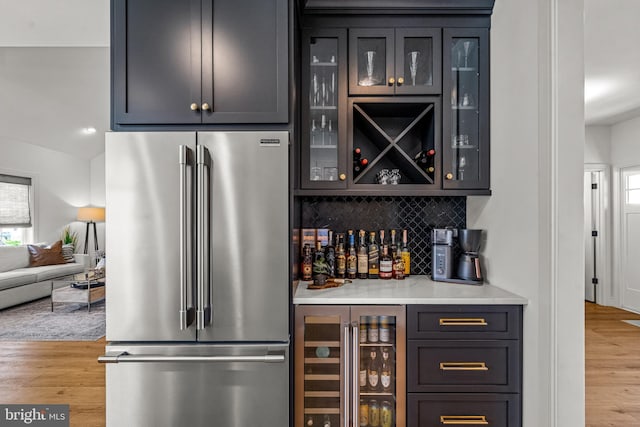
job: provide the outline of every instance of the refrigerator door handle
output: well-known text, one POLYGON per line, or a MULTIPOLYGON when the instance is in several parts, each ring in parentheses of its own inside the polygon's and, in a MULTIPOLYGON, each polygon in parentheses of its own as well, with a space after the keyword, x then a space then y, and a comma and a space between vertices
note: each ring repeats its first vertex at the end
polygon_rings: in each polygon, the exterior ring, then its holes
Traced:
POLYGON ((352 399, 351 404, 351 408, 353 415, 353 426, 358 425, 359 421, 359 348, 359 325, 355 320, 351 325, 352 355, 351 353, 352 373, 352 388, 351 393, 352 399))
POLYGON ((179 312, 180 322, 180 330, 185 330, 193 323, 195 316, 195 311, 193 307, 188 307, 188 295, 189 289, 192 285, 192 280, 189 274, 189 257, 190 255, 188 239, 192 229, 191 218, 189 214, 192 201, 189 191, 189 184, 192 180, 188 170, 193 165, 193 155, 191 150, 185 145, 179 145, 179 152, 180 178, 180 282, 180 308, 179 312))
POLYGON ((344 351, 343 360, 343 373, 342 377, 344 382, 343 387, 343 397, 340 399, 344 407, 343 427, 350 427, 350 406, 349 401, 350 389, 349 385, 350 381, 349 375, 350 371, 350 363, 351 363, 349 355, 350 351, 350 344, 351 340, 350 333, 350 325, 346 322, 343 326, 343 347, 344 351))
POLYGON ((209 192, 208 180, 210 172, 211 163, 211 159, 207 150, 204 146, 198 144, 196 157, 197 167, 197 274, 197 295, 196 326, 197 330, 204 330, 211 321, 212 317, 212 307, 208 305, 209 293, 205 293, 205 283, 208 284, 210 280, 209 267, 209 199, 207 196, 209 192))
POLYGON ((210 363, 221 362, 225 363, 242 362, 275 363, 284 363, 286 360, 285 352, 272 352, 262 355, 250 355, 245 356, 237 355, 213 356, 177 356, 155 355, 132 355, 126 352, 121 352, 109 353, 98 357, 98 363, 130 363, 153 362, 205 362, 210 363))

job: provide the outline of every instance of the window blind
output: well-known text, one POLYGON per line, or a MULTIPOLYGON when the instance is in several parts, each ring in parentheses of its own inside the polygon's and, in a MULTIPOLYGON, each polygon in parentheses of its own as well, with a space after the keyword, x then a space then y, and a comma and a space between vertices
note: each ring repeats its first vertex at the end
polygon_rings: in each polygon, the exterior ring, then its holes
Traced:
POLYGON ((32 225, 31 220, 30 195, 31 187, 31 178, 0 174, 0 226, 21 227, 29 227, 32 225))

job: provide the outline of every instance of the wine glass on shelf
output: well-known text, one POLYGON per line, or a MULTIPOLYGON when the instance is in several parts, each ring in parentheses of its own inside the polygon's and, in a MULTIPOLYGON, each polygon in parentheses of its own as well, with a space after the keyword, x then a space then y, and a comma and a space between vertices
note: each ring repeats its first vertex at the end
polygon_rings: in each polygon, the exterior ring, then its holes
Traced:
POLYGON ((376 55, 376 51, 365 51, 366 65, 366 72, 367 76, 359 82, 359 86, 372 86, 378 83, 377 79, 373 77, 374 71, 374 60, 376 55))
POLYGON ((468 61, 469 53, 472 43, 471 41, 465 41, 463 42, 464 56, 464 67, 467 68, 468 68, 468 61))
POLYGON ((411 78, 412 80, 412 86, 415 86, 416 82, 416 79, 418 64, 417 60, 419 55, 419 51, 413 51, 409 53, 410 61, 410 66, 409 64, 411 78))

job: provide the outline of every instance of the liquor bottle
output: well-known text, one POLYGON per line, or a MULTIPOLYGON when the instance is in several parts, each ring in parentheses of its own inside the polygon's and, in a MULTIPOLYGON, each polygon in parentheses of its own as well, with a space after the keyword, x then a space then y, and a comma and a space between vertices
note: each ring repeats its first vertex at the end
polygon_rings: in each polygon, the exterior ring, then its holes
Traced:
POLYGON ((379 233, 379 247, 382 248, 382 246, 386 244, 385 235, 385 230, 380 230, 379 233))
POLYGON ((327 414, 324 415, 323 427, 331 427, 331 425, 330 416, 327 414))
POLYGON ((376 242, 376 233, 372 231, 369 235, 368 256, 368 279, 377 279, 379 274, 379 248, 376 242))
POLYGON ((302 280, 307 281, 312 280, 312 273, 313 269, 312 268, 313 264, 312 253, 311 248, 307 242, 303 247, 302 266, 302 280))
POLYGON ((378 391, 380 387, 380 381, 379 383, 380 375, 380 362, 377 356, 377 351, 376 347, 373 347, 370 352, 370 356, 368 365, 367 370, 367 385, 370 391, 378 391))
MULTIPOLYGON (((324 253, 321 242, 320 240, 317 240, 316 245, 315 251, 313 257, 313 267, 317 266, 321 264, 326 264, 326 261, 324 253)), ((320 273, 317 271, 313 271, 312 274, 312 279, 316 280, 316 275, 320 273)), ((317 270, 314 267, 313 270, 317 270)))
POLYGON ((306 418, 305 425, 307 427, 313 427, 314 425, 314 421, 312 416, 310 415, 309 414, 306 418))
POLYGON ((336 262, 336 278, 345 278, 346 274, 346 255, 344 245, 344 234, 340 233, 337 236, 336 262))
POLYGON ((388 247, 386 244, 382 246, 382 254, 380 258, 379 273, 379 278, 381 279, 388 280, 392 278, 393 274, 393 262, 392 258, 389 254, 388 247))
POLYGON ((336 257, 333 237, 333 231, 329 229, 328 234, 328 242, 324 249, 324 256, 329 269, 329 277, 335 277, 335 255, 336 257))
POLYGON ((392 376, 392 366, 390 358, 388 348, 383 346, 381 353, 382 353, 382 362, 380 372, 380 378, 381 388, 383 392, 391 392, 392 376))
POLYGON ((396 254, 393 258, 393 278, 399 280, 405 280, 405 268, 404 261, 401 254, 401 251, 397 249, 396 254))
POLYGON ((357 251, 357 278, 362 279, 367 279, 368 275, 368 251, 365 238, 365 234, 366 234, 364 230, 359 230, 359 243, 357 251))
POLYGON ((390 239, 389 254, 392 258, 393 259, 395 258, 398 252, 398 245, 396 239, 396 234, 397 234, 395 229, 390 230, 390 239))
POLYGON ((351 279, 355 279, 357 276, 357 255, 355 245, 355 237, 352 230, 348 230, 348 238, 347 263, 346 269, 347 271, 347 278, 351 279))
POLYGON ((406 277, 410 275, 410 259, 411 257, 409 248, 408 243, 407 231, 406 228, 403 232, 402 245, 401 254, 404 264, 404 276, 406 277))

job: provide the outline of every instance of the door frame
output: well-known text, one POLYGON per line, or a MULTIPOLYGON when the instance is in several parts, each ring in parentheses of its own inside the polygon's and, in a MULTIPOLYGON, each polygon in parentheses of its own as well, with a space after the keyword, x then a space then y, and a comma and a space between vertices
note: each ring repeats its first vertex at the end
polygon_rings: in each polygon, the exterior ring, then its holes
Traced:
POLYGON ((616 287, 611 284, 615 283, 612 279, 612 269, 611 208, 611 169, 609 165, 605 164, 590 164, 588 163, 584 165, 584 172, 600 172, 601 181, 598 184, 601 191, 597 207, 597 223, 598 237, 596 251, 596 268, 598 280, 595 295, 597 304, 601 305, 614 306, 618 306, 618 293, 616 287))
POLYGON ((624 174, 627 170, 636 169, 640 171, 640 164, 631 164, 622 166, 615 167, 614 170, 613 206, 615 210, 613 224, 613 257, 614 261, 613 276, 613 282, 617 291, 616 306, 627 311, 638 312, 625 306, 624 301, 625 282, 624 271, 627 256, 624 248, 626 241, 626 231, 624 225, 625 203, 625 193, 624 174))

